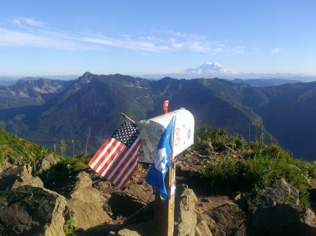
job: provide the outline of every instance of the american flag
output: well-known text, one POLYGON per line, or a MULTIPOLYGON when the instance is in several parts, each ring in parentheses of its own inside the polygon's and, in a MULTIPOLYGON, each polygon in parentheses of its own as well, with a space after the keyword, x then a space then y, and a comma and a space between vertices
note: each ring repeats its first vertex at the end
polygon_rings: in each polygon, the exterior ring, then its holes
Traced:
POLYGON ((122 189, 133 174, 136 171, 138 163, 138 151, 140 146, 141 140, 140 140, 138 127, 137 127, 129 121, 125 121, 112 136, 108 139, 106 141, 89 162, 89 166, 95 171, 106 178, 119 188, 122 189))

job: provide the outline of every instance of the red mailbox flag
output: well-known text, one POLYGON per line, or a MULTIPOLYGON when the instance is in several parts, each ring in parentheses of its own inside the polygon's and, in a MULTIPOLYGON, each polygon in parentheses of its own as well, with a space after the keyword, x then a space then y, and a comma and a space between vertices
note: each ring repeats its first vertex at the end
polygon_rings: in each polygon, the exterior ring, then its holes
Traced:
POLYGON ((168 112, 168 110, 169 100, 166 100, 164 101, 163 110, 165 110, 165 114, 169 113, 168 112))

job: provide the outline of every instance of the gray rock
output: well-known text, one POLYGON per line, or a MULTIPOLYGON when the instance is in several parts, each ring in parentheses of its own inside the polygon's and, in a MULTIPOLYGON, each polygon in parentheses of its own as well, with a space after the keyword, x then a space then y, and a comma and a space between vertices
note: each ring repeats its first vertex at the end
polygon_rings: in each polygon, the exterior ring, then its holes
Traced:
POLYGON ((202 221, 201 221, 197 224, 196 229, 195 235, 198 236, 213 236, 213 235, 207 224, 203 219, 202 221))
POLYGON ((246 214, 238 205, 234 204, 225 204, 213 209, 212 209, 208 212, 209 216, 215 221, 215 228, 211 231, 215 235, 234 235, 234 233, 240 231, 242 226, 246 219, 246 214))
POLYGON ((41 157, 36 160, 36 172, 39 174, 43 172, 44 171, 48 170, 53 166, 57 164, 57 163, 61 161, 61 157, 57 156, 53 154, 48 154, 46 155, 41 157))
POLYGON ((289 184, 283 179, 281 179, 276 181, 269 187, 267 187, 258 191, 258 192, 247 199, 248 209, 251 213, 254 213, 259 206, 264 207, 271 207, 276 205, 277 204, 284 204, 297 205, 300 203, 299 198, 299 191, 295 188, 289 184))
POLYGON ((64 218, 64 214, 66 211, 66 201, 64 197, 56 193, 46 189, 26 185, 19 187, 2 191, 0 193, 0 223, 0 235, 4 236, 21 235, 36 235, 57 236, 64 235, 63 226, 65 221, 64 218))
POLYGON ((30 185, 30 186, 43 188, 43 183, 39 177, 33 177, 32 174, 32 169, 29 165, 25 165, 23 166, 15 167, 11 167, 6 169, 2 172, 0 174, 0 190, 4 190, 7 189, 20 187, 26 185, 30 185))
POLYGON ((316 235, 316 218, 314 212, 310 209, 299 205, 299 191, 293 187, 284 180, 282 179, 272 184, 272 185, 261 190, 247 199, 248 208, 252 215, 248 218, 247 225, 247 233, 251 235, 316 235))
POLYGON ((195 204, 197 200, 197 198, 195 194, 192 189, 185 188, 181 195, 180 199, 179 218, 177 221, 178 223, 175 228, 175 235, 178 236, 195 236, 197 221, 197 216, 195 210, 195 204))
POLYGON ((106 202, 106 200, 100 192, 96 189, 92 187, 92 181, 88 173, 83 171, 79 173, 76 177, 76 182, 73 188, 70 193, 70 198, 68 201, 70 216, 70 218, 75 220, 78 228, 86 229, 105 223, 111 223, 112 220, 108 213, 104 209, 104 205, 106 202))
POLYGON ((305 235, 307 236, 316 235, 315 220, 316 220, 315 215, 309 209, 296 205, 280 204, 270 207, 258 207, 257 211, 253 215, 248 226, 249 235, 256 235, 260 236, 267 235, 305 235))

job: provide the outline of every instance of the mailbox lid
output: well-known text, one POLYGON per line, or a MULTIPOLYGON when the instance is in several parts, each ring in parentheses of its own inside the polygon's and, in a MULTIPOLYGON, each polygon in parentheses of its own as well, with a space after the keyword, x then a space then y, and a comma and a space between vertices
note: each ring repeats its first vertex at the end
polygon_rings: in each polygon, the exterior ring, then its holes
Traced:
POLYGON ((194 143, 194 118, 190 111, 184 109, 180 109, 175 111, 175 119, 173 136, 172 141, 173 139, 173 158, 185 150, 189 147, 194 143))

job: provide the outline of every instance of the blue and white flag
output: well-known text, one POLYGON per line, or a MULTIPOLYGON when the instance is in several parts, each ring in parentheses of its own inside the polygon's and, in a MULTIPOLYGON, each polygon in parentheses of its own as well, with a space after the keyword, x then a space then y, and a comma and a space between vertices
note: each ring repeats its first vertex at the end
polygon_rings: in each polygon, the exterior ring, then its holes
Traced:
POLYGON ((155 188, 160 191, 160 195, 163 202, 167 200, 168 196, 168 193, 165 184, 164 179, 170 165, 170 157, 172 153, 171 137, 173 128, 174 118, 175 117, 173 117, 162 135, 158 144, 156 157, 147 175, 146 179, 147 183, 148 183, 155 188))

